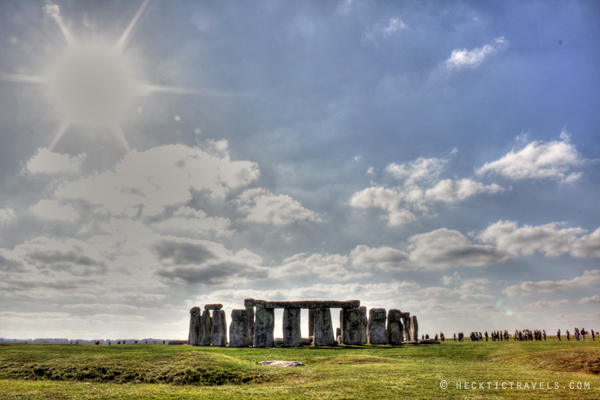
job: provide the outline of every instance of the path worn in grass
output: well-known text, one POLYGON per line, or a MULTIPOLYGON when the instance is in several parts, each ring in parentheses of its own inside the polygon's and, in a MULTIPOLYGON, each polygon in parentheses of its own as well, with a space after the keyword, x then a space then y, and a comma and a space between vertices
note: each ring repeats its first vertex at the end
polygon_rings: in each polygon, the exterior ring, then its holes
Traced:
POLYGON ((0 399, 96 399, 119 398, 191 399, 206 396, 210 398, 287 398, 372 399, 405 397, 412 398, 529 398, 600 399, 600 342, 559 341, 552 337, 546 342, 447 342, 440 345, 339 347, 286 349, 244 349, 134 344, 109 346, 78 345, 0 344, 0 399), (260 367, 259 361, 272 359, 302 361, 307 367, 287 368, 260 367), (442 380, 448 381, 448 389, 439 388, 442 380))

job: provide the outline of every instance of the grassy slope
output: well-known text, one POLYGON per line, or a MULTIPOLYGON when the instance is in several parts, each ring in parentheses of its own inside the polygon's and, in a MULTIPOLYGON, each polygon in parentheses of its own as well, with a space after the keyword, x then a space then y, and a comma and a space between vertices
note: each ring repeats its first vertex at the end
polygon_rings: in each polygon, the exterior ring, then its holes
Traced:
POLYGON ((284 349, 244 349, 149 345, 93 346, 0 344, 0 398, 13 399, 145 398, 190 399, 204 395, 210 398, 322 398, 337 399, 396 398, 402 396, 417 398, 529 398, 600 399, 600 342, 558 341, 551 337, 547 342, 493 342, 463 343, 447 342, 441 345, 404 346, 398 347, 384 346, 284 349), (456 390, 456 382, 549 382, 551 387, 558 381, 559 390, 520 389, 456 390), (303 361, 307 366, 296 368, 272 368, 259 366, 258 361, 275 359, 303 361), (589 382, 591 389, 569 390, 569 382, 589 382), (438 386, 443 378, 449 382, 449 389, 443 390, 438 386))

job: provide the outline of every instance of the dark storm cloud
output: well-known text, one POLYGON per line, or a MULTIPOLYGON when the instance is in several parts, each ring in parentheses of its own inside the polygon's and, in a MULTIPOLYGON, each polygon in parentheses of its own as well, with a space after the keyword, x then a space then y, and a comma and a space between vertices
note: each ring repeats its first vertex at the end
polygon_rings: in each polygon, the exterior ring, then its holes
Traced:
POLYGON ((191 243, 171 241, 162 241, 153 245, 152 248, 158 260, 163 263, 167 262, 176 265, 201 264, 207 261, 215 258, 215 255, 203 245, 195 243, 191 243))
POLYGON ((235 281, 244 278, 251 280, 265 279, 268 275, 266 271, 257 269, 249 265, 235 262, 221 262, 221 263, 202 266, 190 266, 159 269, 156 274, 167 279, 181 283, 210 285, 223 283, 229 281, 235 281))

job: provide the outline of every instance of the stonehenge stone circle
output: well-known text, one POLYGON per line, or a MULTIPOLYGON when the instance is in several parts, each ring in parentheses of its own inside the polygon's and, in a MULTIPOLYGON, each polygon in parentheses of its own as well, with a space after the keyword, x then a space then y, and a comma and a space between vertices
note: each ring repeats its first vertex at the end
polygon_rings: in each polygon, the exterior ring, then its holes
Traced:
POLYGON ((248 347, 248 342, 246 336, 246 325, 247 315, 246 310, 234 309, 231 313, 231 321, 229 329, 229 343, 230 347, 248 347))
POLYGON ((391 308, 387 314, 385 308, 371 308, 367 319, 367 308, 360 305, 360 300, 337 301, 331 300, 273 301, 251 299, 244 299, 244 309, 234 309, 231 313, 231 323, 228 328, 223 305, 218 303, 204 305, 203 310, 199 307, 191 307, 190 312, 190 322, 187 344, 195 346, 226 346, 229 334, 229 347, 272 347, 279 343, 285 347, 298 347, 304 345, 324 346, 345 345, 385 344, 398 345, 404 343, 418 343, 418 324, 416 316, 391 308), (274 309, 283 309, 283 338, 274 338, 275 316, 274 309), (301 338, 301 309, 308 309, 309 338, 301 338), (331 316, 331 308, 339 308, 339 327, 334 327, 331 316))
POLYGON ((388 340, 386 326, 386 310, 383 308, 372 308, 369 310, 368 333, 368 342, 371 344, 387 344, 388 340))

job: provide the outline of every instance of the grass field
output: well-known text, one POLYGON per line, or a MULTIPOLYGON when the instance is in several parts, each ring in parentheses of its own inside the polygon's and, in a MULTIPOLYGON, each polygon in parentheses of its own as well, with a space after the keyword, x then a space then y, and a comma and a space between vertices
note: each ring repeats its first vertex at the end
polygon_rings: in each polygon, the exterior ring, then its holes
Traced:
POLYGON ((446 342, 440 345, 368 346, 359 347, 345 346, 322 348, 305 347, 299 348, 245 349, 135 344, 106 346, 80 345, 0 344, 0 399, 97 399, 120 398, 149 399, 196 399, 281 398, 290 399, 313 398, 337 399, 434 398, 523 398, 600 399, 600 341, 559 341, 552 336, 547 342, 446 342), (289 360, 305 362, 306 367, 284 368, 264 367, 257 363, 263 360, 289 360), (449 384, 445 390, 439 386, 443 379, 449 384))

